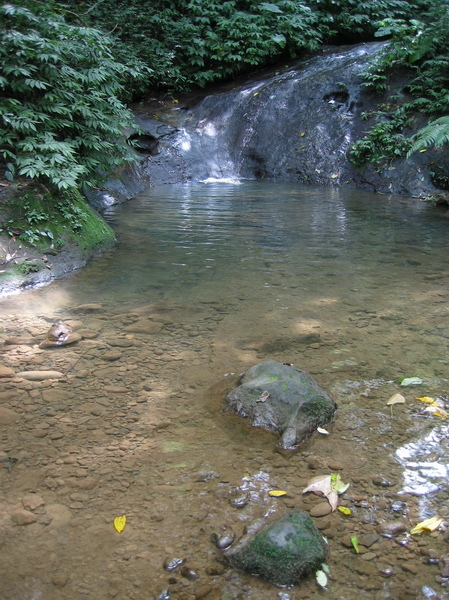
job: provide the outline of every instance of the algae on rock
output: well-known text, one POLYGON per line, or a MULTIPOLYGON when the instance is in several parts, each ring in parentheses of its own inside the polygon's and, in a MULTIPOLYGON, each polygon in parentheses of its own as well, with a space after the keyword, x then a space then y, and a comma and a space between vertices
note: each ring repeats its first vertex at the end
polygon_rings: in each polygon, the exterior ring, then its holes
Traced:
POLYGON ((300 510, 292 510, 281 518, 270 524, 251 538, 242 540, 235 550, 226 555, 226 559, 232 567, 261 577, 277 585, 294 585, 309 574, 320 569, 322 564, 326 561, 329 551, 327 542, 315 525, 309 514, 300 510))

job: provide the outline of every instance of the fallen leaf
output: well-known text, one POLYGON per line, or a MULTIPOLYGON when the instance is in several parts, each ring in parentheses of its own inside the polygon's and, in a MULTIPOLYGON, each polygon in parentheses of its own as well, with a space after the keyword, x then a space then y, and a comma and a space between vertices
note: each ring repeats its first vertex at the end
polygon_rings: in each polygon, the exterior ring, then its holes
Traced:
POLYGON ((268 398, 270 395, 271 394, 267 391, 265 391, 257 398, 256 402, 265 402, 268 398))
POLYGON ((436 400, 433 398, 428 396, 425 396, 416 398, 418 401, 432 405, 432 404, 436 404, 436 400))
POLYGON ((338 502, 338 495, 344 492, 349 486, 349 484, 344 484, 341 480, 339 474, 331 474, 333 475, 319 476, 315 477, 310 480, 308 486, 303 491, 303 493, 313 492, 324 495, 327 499, 333 511, 337 510, 338 502))
POLYGON ((342 482, 339 474, 332 474, 331 477, 331 484, 332 490, 336 492, 337 494, 341 494, 343 493, 349 488, 350 484, 348 483, 346 484, 342 482))
POLYGON ((358 540, 356 536, 354 536, 350 538, 351 543, 354 549, 357 554, 359 553, 358 540))
POLYGON ((433 517, 419 523, 409 532, 413 535, 418 534, 425 532, 431 532, 437 530, 443 522, 443 518, 433 517))
POLYGON ((424 412, 429 412, 433 414, 438 417, 446 419, 449 418, 449 414, 447 411, 440 407, 436 405, 428 405, 424 410, 424 412))
POLYGON ((329 433, 326 429, 319 427, 317 427, 317 432, 318 432, 324 435, 329 435, 329 433))
POLYGON ((328 578, 326 574, 323 570, 320 570, 316 571, 316 580, 319 586, 323 588, 327 587, 328 582, 328 578))
POLYGON ((267 493, 272 497, 278 497, 283 496, 287 494, 287 492, 282 490, 271 490, 267 493))
POLYGON ((400 384, 402 388, 403 387, 419 385, 423 384, 423 380, 418 377, 411 377, 409 378, 404 378, 400 384))
POLYGON ((126 517, 127 516, 124 515, 117 517, 113 521, 114 527, 118 533, 120 533, 124 530, 126 523, 126 517))
POLYGON ((388 406, 393 405, 399 403, 404 403, 406 402, 405 398, 401 394, 397 393, 390 397, 386 404, 388 406))
POLYGON ((347 507, 342 506, 338 506, 338 510, 342 513, 346 515, 348 515, 352 514, 352 510, 347 507))
POLYGON ((406 402, 405 397, 398 393, 397 393, 390 397, 386 404, 388 406, 390 406, 391 416, 393 416, 393 405, 396 404, 400 403, 404 403, 406 402))

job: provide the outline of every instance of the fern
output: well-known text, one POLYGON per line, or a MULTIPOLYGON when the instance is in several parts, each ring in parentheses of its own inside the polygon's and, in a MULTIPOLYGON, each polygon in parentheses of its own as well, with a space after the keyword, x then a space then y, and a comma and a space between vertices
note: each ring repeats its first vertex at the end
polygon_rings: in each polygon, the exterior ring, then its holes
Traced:
POLYGON ((433 145, 434 146, 439 147, 449 143, 449 116, 445 116, 428 123, 428 125, 420 129, 418 133, 413 138, 413 144, 408 153, 407 156, 409 156, 413 153, 433 145))
POLYGON ((107 173, 115 166, 134 159, 134 155, 124 139, 122 130, 133 125, 133 116, 119 98, 124 94, 121 79, 127 71, 126 66, 113 59, 108 38, 102 33, 94 29, 69 25, 65 20, 43 4, 23 0, 0 5, 0 17, 2 21, 0 33, 0 155, 7 161, 6 176, 11 180, 17 175, 32 179, 41 179, 61 189, 84 185, 94 186, 101 178, 100 173, 107 173))

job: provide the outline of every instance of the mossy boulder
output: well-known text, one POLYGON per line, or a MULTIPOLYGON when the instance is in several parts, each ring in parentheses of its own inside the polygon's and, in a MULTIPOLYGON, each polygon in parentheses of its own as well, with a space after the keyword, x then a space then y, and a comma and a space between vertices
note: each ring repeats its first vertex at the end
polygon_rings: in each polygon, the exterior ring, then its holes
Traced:
POLYGON ((300 510, 292 510, 280 519, 273 522, 260 531, 254 537, 244 538, 235 549, 226 555, 226 559, 233 568, 259 576, 277 585, 294 585, 309 574, 320 569, 322 564, 326 561, 329 551, 327 542, 315 525, 308 513, 300 510))
POLYGON ((294 449, 308 438, 319 426, 323 427, 333 420, 337 406, 330 397, 307 372, 272 360, 268 360, 258 364, 248 370, 239 381, 239 385, 228 394, 225 401, 227 409, 251 421, 252 425, 273 431, 281 435, 278 445, 285 449, 294 449))

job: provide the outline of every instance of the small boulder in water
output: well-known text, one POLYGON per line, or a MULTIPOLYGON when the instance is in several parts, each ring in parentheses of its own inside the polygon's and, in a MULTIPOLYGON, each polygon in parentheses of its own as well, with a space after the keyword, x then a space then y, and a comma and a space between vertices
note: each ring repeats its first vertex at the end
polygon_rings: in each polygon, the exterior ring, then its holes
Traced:
POLYGON ((82 338, 78 333, 73 332, 69 326, 60 321, 55 322, 47 333, 45 338, 39 345, 40 348, 46 348, 63 346, 77 342, 82 338))
POLYGON ((282 435, 277 445, 284 449, 293 450, 319 427, 324 427, 335 417, 336 404, 308 373, 292 366, 269 360, 258 364, 248 370, 239 381, 239 386, 233 389, 226 397, 226 405, 227 409, 251 421, 253 426, 264 428, 282 435))
POLYGON ((325 539, 315 525, 312 519, 306 512, 299 510, 292 510, 281 518, 271 523, 252 537, 248 536, 241 541, 235 549, 228 552, 225 556, 230 565, 235 568, 261 577, 277 585, 294 585, 310 573, 320 569, 328 555, 328 545, 325 539))

